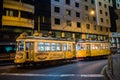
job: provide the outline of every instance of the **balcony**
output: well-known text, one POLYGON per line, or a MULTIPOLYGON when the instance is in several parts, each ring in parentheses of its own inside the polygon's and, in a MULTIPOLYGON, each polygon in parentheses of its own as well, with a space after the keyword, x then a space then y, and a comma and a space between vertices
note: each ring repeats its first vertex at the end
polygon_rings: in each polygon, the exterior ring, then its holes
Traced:
POLYGON ((34 27, 34 20, 30 19, 21 18, 17 17, 6 16, 2 16, 2 26, 14 26, 18 27, 31 28, 33 29, 34 27))
POLYGON ((23 3, 16 1, 4 0, 4 5, 3 3, 4 8, 14 9, 24 11, 30 12, 34 13, 34 6, 32 5, 28 5, 30 4, 23 3))

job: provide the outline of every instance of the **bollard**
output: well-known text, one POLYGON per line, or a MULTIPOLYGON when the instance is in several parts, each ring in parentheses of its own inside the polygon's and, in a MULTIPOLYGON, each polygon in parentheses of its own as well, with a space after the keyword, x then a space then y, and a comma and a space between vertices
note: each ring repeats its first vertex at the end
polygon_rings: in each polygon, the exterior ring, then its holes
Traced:
POLYGON ((114 75, 113 66, 113 60, 111 55, 109 55, 108 58, 108 68, 111 72, 112 76, 114 75))

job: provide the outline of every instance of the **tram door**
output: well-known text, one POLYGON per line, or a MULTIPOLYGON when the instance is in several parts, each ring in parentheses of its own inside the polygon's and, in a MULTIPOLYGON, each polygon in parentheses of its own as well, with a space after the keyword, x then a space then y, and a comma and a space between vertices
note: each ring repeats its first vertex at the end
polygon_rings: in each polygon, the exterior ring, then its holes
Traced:
POLYGON ((91 56, 91 48, 90 44, 86 44, 86 52, 87 56, 91 56))
POLYGON ((33 61, 34 57, 34 51, 33 53, 34 49, 34 43, 32 42, 26 42, 26 46, 25 44, 26 48, 26 61, 33 61))

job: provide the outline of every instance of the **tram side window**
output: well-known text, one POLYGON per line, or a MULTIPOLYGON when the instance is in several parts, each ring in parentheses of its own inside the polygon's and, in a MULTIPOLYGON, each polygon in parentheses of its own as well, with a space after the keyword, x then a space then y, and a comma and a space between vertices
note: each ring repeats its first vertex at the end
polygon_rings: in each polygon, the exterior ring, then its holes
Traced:
POLYGON ((24 49, 24 42, 20 41, 22 42, 18 42, 18 51, 23 51, 24 49))
POLYGON ((39 42, 38 45, 38 51, 42 52, 45 51, 45 46, 43 42, 39 42))
POLYGON ((76 49, 79 50, 84 50, 84 46, 81 44, 77 44, 76 49))
POLYGON ((109 49, 109 45, 108 44, 104 44, 106 45, 106 49, 109 49))
POLYGON ((62 47, 60 42, 59 44, 58 42, 57 47, 57 51, 61 51, 61 47, 62 47))
POLYGON ((45 51, 50 51, 50 43, 45 43, 45 51))
POLYGON ((101 45, 102 49, 105 49, 106 48, 104 43, 102 44, 101 45))
POLYGON ((99 44, 94 44, 94 49, 99 49, 100 45, 99 47, 99 44))
POLYGON ((94 51, 95 47, 95 46, 96 45, 92 44, 92 48, 94 51))
POLYGON ((52 51, 56 51, 56 47, 57 47, 56 43, 52 43, 51 45, 51 49, 52 51))
POLYGON ((71 44, 68 44, 67 46, 67 50, 70 51, 71 51, 71 44))
POLYGON ((62 46, 62 50, 65 51, 67 50, 67 44, 63 44, 62 46))

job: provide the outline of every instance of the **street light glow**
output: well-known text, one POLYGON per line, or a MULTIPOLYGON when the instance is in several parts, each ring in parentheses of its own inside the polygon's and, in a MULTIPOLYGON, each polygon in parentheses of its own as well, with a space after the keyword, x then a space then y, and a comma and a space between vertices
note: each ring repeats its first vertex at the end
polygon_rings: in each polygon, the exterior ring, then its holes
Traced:
POLYGON ((94 15, 95 13, 95 11, 93 9, 90 13, 90 15, 94 15))

